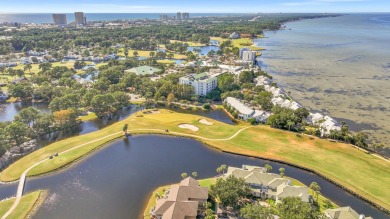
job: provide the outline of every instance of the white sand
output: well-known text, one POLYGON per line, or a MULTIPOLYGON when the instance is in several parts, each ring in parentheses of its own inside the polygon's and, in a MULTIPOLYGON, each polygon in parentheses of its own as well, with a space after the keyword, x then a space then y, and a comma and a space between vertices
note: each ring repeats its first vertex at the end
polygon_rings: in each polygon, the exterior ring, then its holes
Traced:
POLYGON ((193 125, 187 124, 182 124, 178 125, 179 128, 188 129, 194 131, 198 131, 199 129, 199 128, 193 125))
POLYGON ((204 119, 199 120, 200 123, 207 125, 213 125, 213 123, 208 121, 209 120, 204 119))

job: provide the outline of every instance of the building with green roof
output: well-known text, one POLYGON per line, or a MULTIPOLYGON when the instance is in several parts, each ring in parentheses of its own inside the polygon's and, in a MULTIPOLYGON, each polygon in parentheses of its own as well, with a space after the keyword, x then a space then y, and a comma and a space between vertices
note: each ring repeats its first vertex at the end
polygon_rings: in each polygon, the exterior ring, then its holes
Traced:
POLYGON ((156 68, 149 66, 139 66, 123 71, 126 73, 134 73, 138 75, 151 75, 156 74, 156 73, 161 71, 161 69, 156 68))

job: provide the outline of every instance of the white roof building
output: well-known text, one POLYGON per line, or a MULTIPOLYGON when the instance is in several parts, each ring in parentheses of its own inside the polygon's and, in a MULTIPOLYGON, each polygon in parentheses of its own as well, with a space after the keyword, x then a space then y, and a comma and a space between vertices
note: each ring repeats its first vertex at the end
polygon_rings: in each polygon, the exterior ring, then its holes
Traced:
POLYGON ((239 100, 233 97, 228 97, 225 99, 225 103, 231 107, 238 111, 239 115, 237 116, 241 119, 246 120, 252 118, 256 119, 259 122, 265 122, 268 118, 270 115, 270 114, 264 111, 260 110, 256 110, 249 107, 244 104, 239 100))

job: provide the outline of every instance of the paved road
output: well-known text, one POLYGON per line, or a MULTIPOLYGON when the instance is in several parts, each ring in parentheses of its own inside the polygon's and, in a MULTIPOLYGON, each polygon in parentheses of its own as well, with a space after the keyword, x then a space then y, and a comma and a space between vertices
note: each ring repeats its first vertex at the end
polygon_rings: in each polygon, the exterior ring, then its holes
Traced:
MULTIPOLYGON (((50 159, 46 158, 42 160, 29 167, 29 168, 24 171, 20 177, 15 201, 11 207, 6 213, 6 214, 1 217, 1 219, 5 219, 15 210, 19 203, 22 197, 25 183, 27 174, 30 170, 42 163, 50 159)), ((237 136, 238 134, 247 129, 251 127, 251 126, 247 127, 246 127, 239 130, 229 138, 217 139, 208 138, 196 135, 190 134, 186 134, 178 132, 169 132, 170 134, 174 134, 180 136, 184 136, 197 138, 205 140, 216 141, 223 141, 230 140, 237 136)), ((120 131, 122 132, 117 132, 98 139, 79 145, 59 153, 59 155, 64 154, 84 146, 104 139, 115 135, 121 134, 124 132, 120 131)), ((140 131, 146 131, 165 132, 165 130, 163 129, 131 129, 133 130, 129 130, 129 132, 140 131)))

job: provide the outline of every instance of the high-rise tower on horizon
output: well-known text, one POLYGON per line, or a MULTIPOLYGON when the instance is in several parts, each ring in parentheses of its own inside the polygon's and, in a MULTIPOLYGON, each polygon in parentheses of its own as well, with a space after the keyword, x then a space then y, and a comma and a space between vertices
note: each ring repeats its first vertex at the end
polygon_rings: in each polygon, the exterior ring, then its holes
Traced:
POLYGON ((67 25, 67 19, 66 14, 53 14, 52 17, 53 17, 53 21, 54 25, 63 26, 67 25))
POLYGON ((78 25, 86 25, 86 18, 84 17, 84 13, 82 12, 76 12, 74 13, 75 15, 75 24, 78 25))

